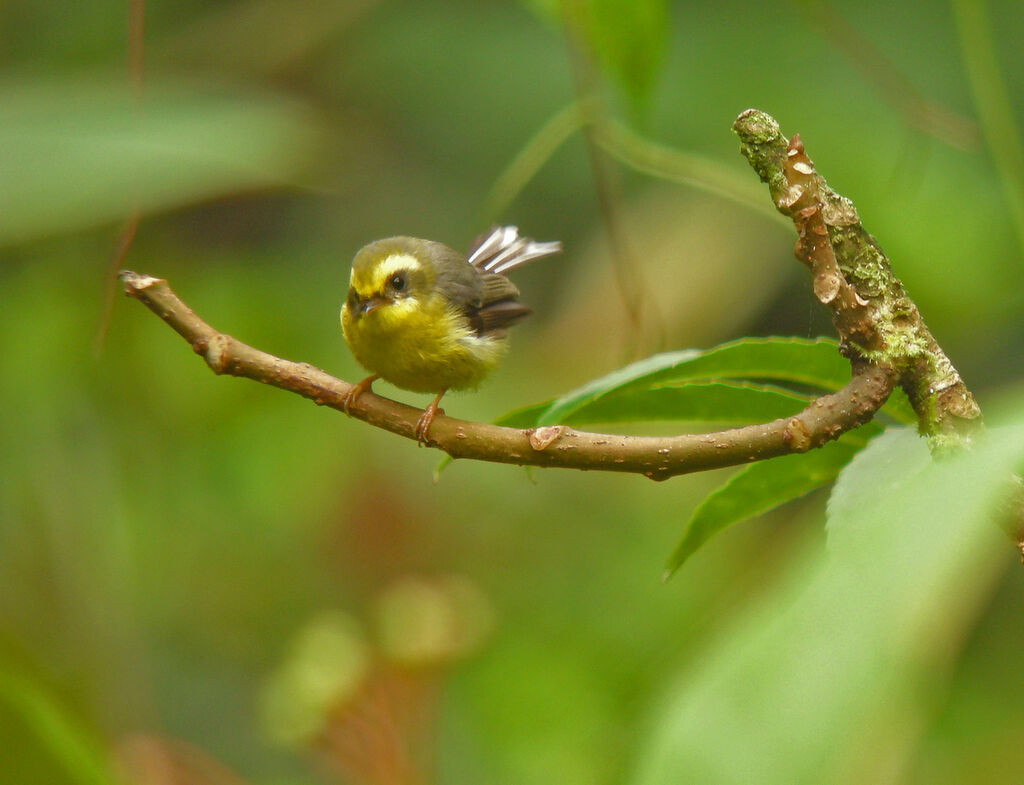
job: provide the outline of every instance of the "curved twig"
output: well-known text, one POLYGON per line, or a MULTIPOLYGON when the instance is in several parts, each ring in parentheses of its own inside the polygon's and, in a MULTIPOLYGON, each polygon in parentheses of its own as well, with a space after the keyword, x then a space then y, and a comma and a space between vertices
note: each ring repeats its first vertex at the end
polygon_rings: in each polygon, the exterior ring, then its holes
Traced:
MULTIPOLYGON (((884 366, 856 360, 851 381, 838 392, 818 398, 797 415, 767 423, 705 434, 690 434, 664 437, 630 436, 584 432, 560 425, 529 429, 515 429, 439 416, 431 426, 428 443, 455 457, 510 464, 637 473, 658 480, 682 474, 742 464, 819 447, 867 421, 887 399, 896 382, 896 373, 884 366)), ((308 364, 288 361, 260 351, 212 328, 177 297, 165 280, 126 271, 120 274, 127 294, 141 301, 186 340, 214 372, 253 379, 298 394, 318 404, 341 410, 350 384, 308 364)), ((371 393, 363 393, 350 407, 351 416, 414 441, 420 410, 371 393)))

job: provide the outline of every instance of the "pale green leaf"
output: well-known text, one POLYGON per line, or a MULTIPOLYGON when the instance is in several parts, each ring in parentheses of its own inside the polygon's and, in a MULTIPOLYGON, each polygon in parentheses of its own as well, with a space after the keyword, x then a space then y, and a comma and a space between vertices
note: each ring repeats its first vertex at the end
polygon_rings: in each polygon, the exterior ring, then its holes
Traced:
POLYGON ((876 782, 892 776, 892 760, 906 756, 943 690, 939 678, 995 578, 1010 561, 1012 551, 993 519, 994 502, 1007 490, 1007 475, 1024 461, 1024 425, 990 431, 989 443, 970 454, 933 462, 923 440, 910 430, 892 430, 871 441, 839 475, 829 515, 829 547, 824 553, 812 540, 781 586, 765 587, 756 603, 688 668, 666 701, 634 782, 640 785, 687 782, 717 785, 746 783, 798 785, 832 782, 876 782))

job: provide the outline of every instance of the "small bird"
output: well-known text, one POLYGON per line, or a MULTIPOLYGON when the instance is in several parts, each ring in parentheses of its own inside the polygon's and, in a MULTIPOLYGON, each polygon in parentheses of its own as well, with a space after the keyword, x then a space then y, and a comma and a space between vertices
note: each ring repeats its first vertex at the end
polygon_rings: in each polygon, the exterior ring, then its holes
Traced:
POLYGON ((466 255, 437 242, 403 236, 381 239, 364 246, 354 257, 347 298, 340 312, 343 334, 356 360, 372 374, 352 387, 342 401, 345 412, 379 377, 405 390, 437 394, 416 423, 415 437, 424 444, 442 397, 448 390, 474 389, 497 364, 506 346, 507 329, 529 315, 532 311, 518 301, 519 289, 503 274, 534 260, 561 251, 560 242, 539 242, 519 236, 516 226, 497 227, 475 239, 466 255))

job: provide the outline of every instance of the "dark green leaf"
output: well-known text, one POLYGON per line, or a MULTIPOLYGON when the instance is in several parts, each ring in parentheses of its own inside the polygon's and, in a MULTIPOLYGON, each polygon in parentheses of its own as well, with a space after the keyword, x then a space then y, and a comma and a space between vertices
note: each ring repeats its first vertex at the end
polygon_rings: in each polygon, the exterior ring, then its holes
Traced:
POLYGON ((630 389, 618 394, 597 399, 578 408, 565 420, 565 424, 578 425, 602 423, 677 421, 739 425, 769 421, 799 413, 812 398, 773 387, 741 382, 714 382, 710 383, 693 383, 678 387, 660 387, 652 389, 630 389))
POLYGON ((748 466, 731 476, 725 484, 713 492, 698 506, 688 523, 682 538, 668 561, 665 577, 669 577, 710 538, 731 525, 764 513, 833 481, 840 471, 871 438, 883 430, 877 424, 870 423, 819 449, 760 462, 748 466))
MULTIPOLYGON (((726 343, 705 351, 689 349, 655 355, 598 378, 556 399, 538 419, 537 425, 568 423, 576 412, 604 397, 617 396, 634 389, 647 389, 696 381, 729 379, 766 380, 817 387, 829 391, 838 390, 850 380, 849 362, 839 355, 837 341, 824 338, 811 340, 788 337, 746 338, 726 343)), ((900 422, 914 422, 913 413, 900 395, 891 407, 887 404, 884 410, 900 422)))
POLYGON ((828 338, 804 339, 792 337, 739 338, 697 353, 696 357, 688 357, 686 352, 665 354, 655 356, 669 360, 643 377, 635 379, 626 386, 651 386, 709 378, 762 379, 815 386, 836 391, 850 380, 850 363, 839 354, 837 341, 828 338))
POLYGON ((748 338, 723 344, 705 351, 690 349, 659 354, 631 364, 590 382, 558 398, 538 421, 542 425, 562 423, 577 410, 601 397, 631 389, 647 388, 698 380, 721 379, 761 379, 813 385, 832 390, 842 387, 850 378, 849 365, 838 353, 838 343, 828 339, 771 338, 748 338))

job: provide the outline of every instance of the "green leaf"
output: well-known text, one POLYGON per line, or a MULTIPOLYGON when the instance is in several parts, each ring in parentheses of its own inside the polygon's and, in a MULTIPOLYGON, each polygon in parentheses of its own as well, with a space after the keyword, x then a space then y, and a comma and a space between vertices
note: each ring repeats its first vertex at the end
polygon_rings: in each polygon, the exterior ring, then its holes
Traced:
MULTIPOLYGON (((648 389, 697 381, 731 379, 764 380, 811 386, 830 391, 838 390, 850 381, 849 362, 838 353, 838 343, 832 339, 820 338, 812 340, 788 337, 745 338, 723 344, 708 350, 689 349, 659 354, 631 364, 590 382, 556 399, 538 419, 537 425, 567 424, 575 413, 603 398, 621 395, 633 389, 648 389)), ((900 422, 915 422, 904 396, 896 396, 891 407, 888 403, 883 409, 900 422)))
POLYGON ((652 389, 629 389, 617 395, 599 398, 576 409, 564 422, 573 425, 632 422, 677 421, 739 425, 769 421, 799 413, 812 398, 770 386, 739 382, 689 383, 680 387, 659 387, 652 389))
POLYGON ((171 208, 236 191, 278 185, 294 176, 314 148, 311 118, 299 105, 273 95, 180 84, 148 83, 143 105, 120 83, 70 79, 62 81, 41 79, 0 85, 0 145, 4 162, 0 169, 0 245, 122 220, 137 209, 147 212, 171 208))
POLYGON ((833 481, 868 440, 881 432, 882 428, 873 422, 868 424, 819 449, 752 464, 733 474, 725 484, 707 496, 694 512, 687 525, 683 537, 669 558, 664 578, 668 578, 709 539, 731 525, 767 512, 833 481))
POLYGON ((708 378, 763 379, 816 386, 829 390, 837 390, 850 380, 850 363, 840 355, 838 343, 830 338, 805 339, 793 337, 758 337, 737 339, 706 350, 698 351, 697 356, 688 357, 686 353, 668 353, 655 356, 662 359, 659 367, 632 381, 628 386, 649 386, 708 378))
POLYGON ((891 777, 893 761, 904 760, 944 695, 951 661, 996 579, 1009 562, 1011 550, 992 517, 994 504, 1007 489, 1007 476, 1024 461, 1024 424, 989 431, 989 443, 966 455, 932 462, 923 440, 909 429, 893 429, 872 440, 839 475, 829 509, 829 547, 824 550, 811 538, 780 584, 762 588, 756 601, 696 661, 690 656, 661 712, 634 783, 698 782, 708 785, 747 783, 797 785, 828 782, 877 782, 891 777))
POLYGON ((829 339, 806 340, 797 338, 743 338, 708 350, 689 349, 659 354, 631 364, 590 382, 556 399, 540 419, 538 425, 562 423, 577 410, 603 397, 632 389, 647 388, 698 380, 721 379, 762 379, 813 385, 833 390, 843 386, 850 379, 849 365, 838 353, 838 343, 829 339))

